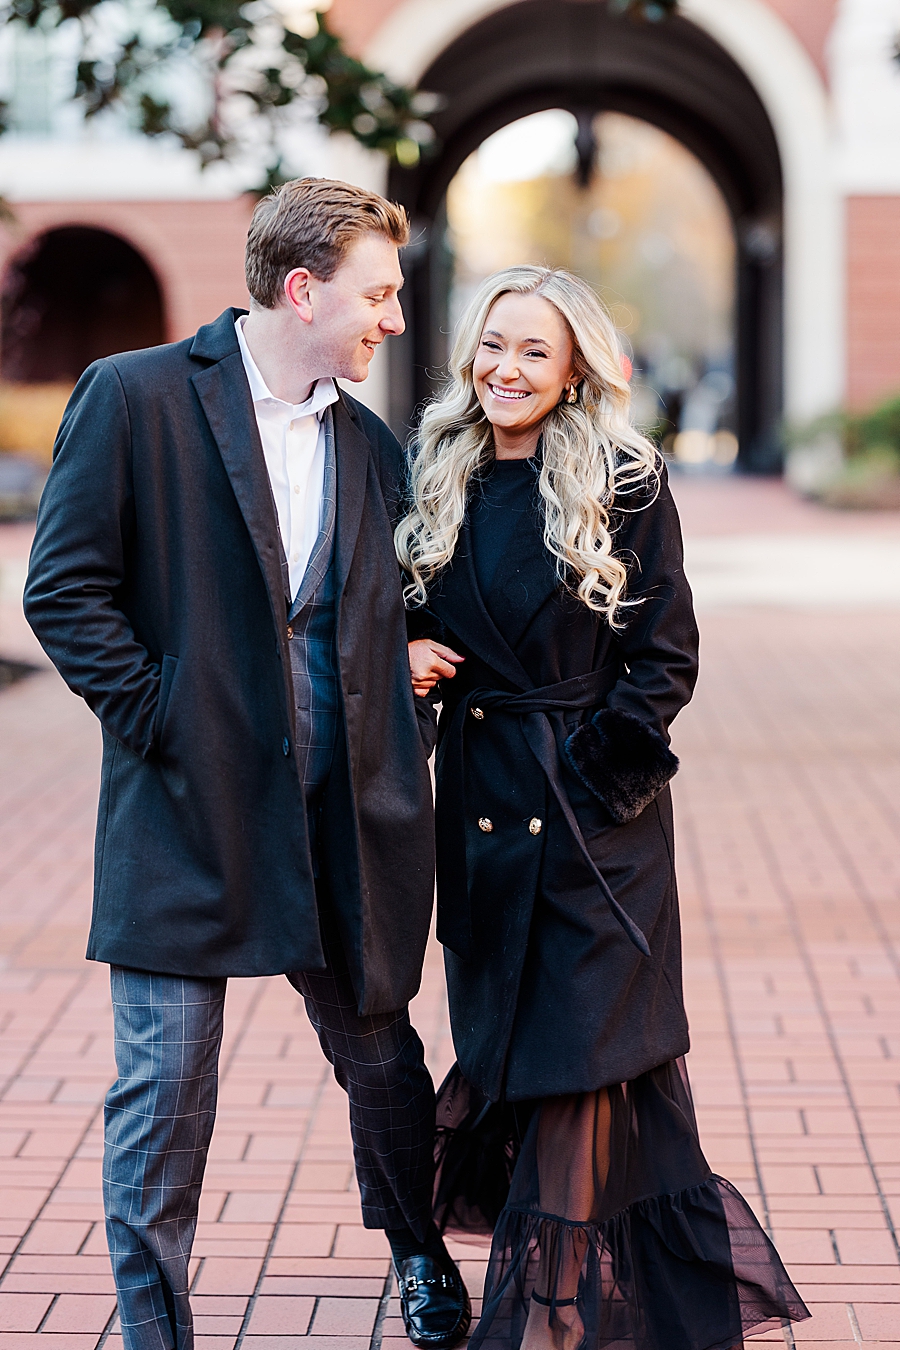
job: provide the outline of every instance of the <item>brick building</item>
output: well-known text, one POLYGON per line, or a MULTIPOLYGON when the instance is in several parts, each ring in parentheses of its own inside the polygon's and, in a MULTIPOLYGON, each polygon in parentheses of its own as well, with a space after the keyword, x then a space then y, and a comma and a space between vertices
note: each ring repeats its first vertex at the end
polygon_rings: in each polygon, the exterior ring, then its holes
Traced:
MULTIPOLYGON (((900 9, 894 0, 681 0, 679 17, 663 25, 640 25, 612 16, 603 0, 332 0, 329 22, 371 66, 445 96, 437 121, 441 152, 415 170, 391 168, 336 139, 310 142, 310 171, 356 178, 404 200, 417 222, 416 244, 407 257, 409 331, 365 389, 368 399, 400 425, 427 385, 442 284, 436 226, 447 185, 467 155, 487 136, 513 119, 547 107, 617 111, 644 119, 677 137, 704 163, 725 196, 736 236, 737 376, 742 458, 748 467, 768 467, 781 419, 804 420, 842 404, 862 408, 900 389, 900 68, 893 54, 900 31, 900 9)), ((53 287, 52 231, 72 230, 61 242, 84 253, 86 277, 103 270, 103 242, 88 232, 103 231, 135 252, 130 261, 121 253, 118 274, 141 291, 139 342, 185 336, 227 304, 244 300, 241 247, 252 202, 229 173, 199 175, 189 156, 155 145, 65 133, 35 102, 33 79, 13 100, 15 134, 0 140, 0 186, 17 218, 2 236, 5 284, 4 376, 29 381, 53 377, 51 344, 14 322, 16 298, 40 275, 53 287)), ((6 53, 6 61, 28 66, 29 52, 6 53)), ((79 312, 78 294, 70 289, 69 306, 79 312)))

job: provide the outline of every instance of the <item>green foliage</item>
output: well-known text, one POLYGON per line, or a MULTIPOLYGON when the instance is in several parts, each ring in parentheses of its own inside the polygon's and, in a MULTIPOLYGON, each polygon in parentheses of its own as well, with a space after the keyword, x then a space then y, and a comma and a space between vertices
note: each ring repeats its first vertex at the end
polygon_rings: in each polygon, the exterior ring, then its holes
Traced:
POLYGON ((287 49, 302 59, 308 74, 321 79, 327 91, 327 97, 318 119, 331 130, 349 133, 367 148, 385 152, 407 167, 418 162, 421 146, 429 144, 434 135, 426 120, 440 102, 431 96, 396 85, 383 76, 374 74, 361 62, 347 54, 339 38, 332 34, 320 13, 318 17, 318 32, 309 40, 287 32, 285 42, 287 49))
POLYGON ((784 436, 788 447, 810 446, 828 439, 839 442, 850 470, 854 464, 860 467, 892 465, 900 470, 900 394, 887 400, 867 413, 833 412, 801 425, 787 428, 784 436))
POLYGON ((321 14, 310 11, 310 32, 293 32, 271 0, 143 0, 9 0, 5 22, 49 29, 74 20, 81 28, 81 47, 74 94, 89 119, 112 108, 122 108, 138 130, 149 136, 171 135, 199 156, 203 164, 236 157, 246 150, 248 122, 255 123, 251 137, 257 155, 262 141, 269 162, 264 181, 269 185, 282 175, 278 138, 286 123, 285 112, 298 100, 305 100, 325 128, 349 134, 365 147, 383 152, 406 166, 414 165, 435 137, 428 119, 439 103, 434 97, 398 85, 348 54, 321 14), (191 65, 199 87, 208 89, 206 114, 185 110, 184 101, 166 91, 185 78, 191 65), (128 18, 132 30, 113 40, 108 16, 111 9, 128 18))
MULTIPOLYGON (((248 155, 264 163, 264 186, 283 180, 281 138, 290 108, 300 99, 313 107, 318 121, 330 131, 346 133, 367 148, 382 152, 405 167, 413 167, 435 142, 429 119, 441 101, 426 93, 400 86, 347 53, 340 38, 329 29, 323 13, 311 10, 294 32, 275 0, 5 0, 4 22, 48 30, 63 24, 79 24, 81 41, 74 94, 89 119, 116 107, 125 110, 134 127, 149 137, 172 136, 198 155, 203 165, 248 155), (207 92, 206 106, 198 113, 198 100, 182 97, 191 82, 207 92)), ((638 20, 659 21, 675 12, 678 0, 606 0, 611 10, 638 20)))
POLYGON ((895 460, 900 461, 900 396, 888 400, 867 414, 846 416, 844 423, 844 446, 849 457, 876 453, 882 456, 893 456, 895 460))

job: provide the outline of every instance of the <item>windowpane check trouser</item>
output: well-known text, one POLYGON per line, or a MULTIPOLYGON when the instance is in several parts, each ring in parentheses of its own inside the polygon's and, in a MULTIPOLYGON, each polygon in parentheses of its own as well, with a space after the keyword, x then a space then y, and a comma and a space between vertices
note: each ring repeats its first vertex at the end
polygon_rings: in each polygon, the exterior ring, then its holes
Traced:
MULTIPOLYGON (((125 1350, 192 1350, 193 1335, 188 1296, 188 1264, 196 1226, 199 1197, 216 1110, 217 1070, 227 980, 163 975, 112 967, 111 979, 118 1078, 106 1097, 103 1184, 108 1236, 125 1350)), ((360 1017, 341 951, 333 939, 326 949, 327 971, 287 976, 305 999, 307 1011, 339 1084, 348 1092, 353 1149, 366 1228, 410 1228, 422 1237, 431 1217, 434 1133, 434 1088, 424 1063, 423 1048, 406 1011, 360 1017)))

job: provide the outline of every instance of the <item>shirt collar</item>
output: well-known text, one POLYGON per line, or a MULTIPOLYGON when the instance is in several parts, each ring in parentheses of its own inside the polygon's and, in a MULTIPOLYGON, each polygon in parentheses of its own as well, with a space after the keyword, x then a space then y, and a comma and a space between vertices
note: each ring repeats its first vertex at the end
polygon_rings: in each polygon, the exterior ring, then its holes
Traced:
POLYGON ((338 400, 338 392, 333 380, 329 377, 321 378, 315 382, 308 398, 300 404, 291 404, 273 395, 266 384, 251 354, 243 333, 243 323, 246 316, 242 315, 235 321, 235 330, 254 405, 265 404, 267 408, 289 420, 312 415, 320 417, 326 407, 338 400))

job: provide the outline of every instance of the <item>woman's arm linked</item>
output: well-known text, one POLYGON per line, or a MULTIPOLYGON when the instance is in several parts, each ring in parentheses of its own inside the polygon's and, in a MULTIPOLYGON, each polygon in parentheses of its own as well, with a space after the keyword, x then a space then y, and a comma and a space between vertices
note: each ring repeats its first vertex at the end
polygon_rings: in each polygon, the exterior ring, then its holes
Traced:
POLYGON ((422 638, 408 643, 409 661, 414 693, 420 697, 426 697, 440 680, 453 678, 456 672, 454 667, 465 658, 448 647, 430 638, 422 638))

